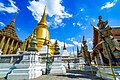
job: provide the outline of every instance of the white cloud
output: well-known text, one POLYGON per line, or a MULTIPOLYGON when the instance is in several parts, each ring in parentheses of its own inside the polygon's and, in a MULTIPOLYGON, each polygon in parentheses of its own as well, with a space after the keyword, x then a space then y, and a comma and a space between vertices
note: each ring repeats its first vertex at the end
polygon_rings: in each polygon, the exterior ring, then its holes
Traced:
POLYGON ((83 25, 79 22, 75 23, 73 23, 73 26, 81 26, 83 25))
POLYGON ((83 36, 79 35, 77 36, 80 38, 83 36))
POLYGON ((87 44, 93 44, 92 38, 87 38, 87 44))
POLYGON ((105 9, 106 8, 107 9, 112 7, 115 6, 116 2, 117 4, 117 0, 112 1, 114 2, 107 2, 103 7, 102 5, 101 10, 105 9))
POLYGON ((92 21, 95 22, 96 22, 96 19, 92 18, 92 21))
POLYGON ((81 42, 73 41, 74 46, 75 45, 78 45, 80 47, 82 43, 81 42))
POLYGON ((85 10, 83 9, 82 7, 80 10, 81 12, 85 10))
POLYGON ((72 38, 68 38, 67 40, 72 41, 76 40, 75 39, 73 36, 72 38))
POLYGON ((49 25, 55 25, 55 28, 57 28, 59 24, 59 26, 64 26, 65 25, 62 20, 65 18, 69 18, 73 16, 65 11, 65 7, 61 5, 62 0, 53 0, 55 1, 51 0, 40 0, 38 1, 32 1, 28 2, 30 3, 30 5, 26 7, 31 11, 33 16, 34 16, 35 20, 37 20, 39 22, 41 18, 41 16, 43 13, 45 5, 46 5, 46 14, 50 17, 55 19, 49 21, 47 21, 52 23, 49 25))
POLYGON ((15 4, 15 2, 11 0, 8 0, 10 4, 7 4, 10 6, 5 6, 1 1, 0 4, 0 11, 11 13, 14 13, 18 11, 19 9, 15 4))
POLYGON ((2 22, 0 22, 0 26, 3 27, 6 25, 2 22))
POLYGON ((83 25, 79 22, 77 22, 76 25, 80 26, 83 25))
POLYGON ((86 30, 86 27, 85 26, 81 26, 82 31, 83 30, 86 30))
POLYGON ((73 26, 75 26, 75 23, 73 23, 73 26))
POLYGON ((17 27, 16 29, 19 31, 22 29, 17 27))
MULTIPOLYGON (((64 46, 64 42, 62 42, 58 40, 57 39, 58 43, 58 46, 59 44, 60 48, 64 46)), ((73 47, 75 45, 71 44, 65 43, 66 47, 73 47)), ((54 44, 56 40, 54 39, 52 39, 50 40, 52 44, 54 44)))
POLYGON ((92 40, 87 43, 92 44, 93 44, 93 41, 92 40))
POLYGON ((74 45, 72 44, 66 44, 68 48, 69 47, 74 47, 74 45))

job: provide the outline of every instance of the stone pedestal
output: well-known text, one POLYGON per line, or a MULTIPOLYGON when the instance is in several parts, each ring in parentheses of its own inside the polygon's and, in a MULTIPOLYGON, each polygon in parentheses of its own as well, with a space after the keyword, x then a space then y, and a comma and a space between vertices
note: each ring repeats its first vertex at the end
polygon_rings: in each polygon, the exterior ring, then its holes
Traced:
POLYGON ((21 62, 19 64, 15 64, 16 69, 12 70, 13 71, 9 74, 8 75, 7 79, 10 80, 21 80, 28 79, 26 80, 36 78, 42 75, 42 73, 40 65, 38 58, 38 56, 36 52, 24 52, 23 54, 23 58, 21 62))
POLYGON ((61 74, 65 74, 66 72, 65 66, 62 65, 62 61, 61 56, 57 55, 54 55, 54 62, 52 64, 51 71, 50 69, 50 74, 55 74, 53 75, 61 74))

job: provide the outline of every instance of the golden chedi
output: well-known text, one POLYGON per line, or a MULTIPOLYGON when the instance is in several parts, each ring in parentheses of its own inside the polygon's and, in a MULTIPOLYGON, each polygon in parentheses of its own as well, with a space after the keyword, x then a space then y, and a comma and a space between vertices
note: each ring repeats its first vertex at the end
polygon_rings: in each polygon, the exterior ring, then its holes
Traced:
POLYGON ((37 46, 36 46, 38 50, 41 48, 46 38, 47 43, 48 42, 50 42, 50 35, 48 30, 48 26, 46 20, 46 7, 45 7, 43 15, 40 21, 36 27, 36 29, 35 27, 36 32, 37 46))
MULTIPOLYGON (((36 27, 35 26, 36 36, 36 43, 37 41, 36 49, 39 51, 43 45, 45 40, 46 40, 47 43, 50 43, 46 45, 50 46, 49 47, 50 51, 53 56, 54 52, 54 44, 51 44, 50 39, 50 35, 48 30, 48 26, 46 20, 46 8, 45 6, 44 12, 40 21, 36 27)), ((23 50, 27 50, 30 46, 30 44, 29 44, 33 36, 33 32, 26 40, 24 44, 23 45, 23 50)))

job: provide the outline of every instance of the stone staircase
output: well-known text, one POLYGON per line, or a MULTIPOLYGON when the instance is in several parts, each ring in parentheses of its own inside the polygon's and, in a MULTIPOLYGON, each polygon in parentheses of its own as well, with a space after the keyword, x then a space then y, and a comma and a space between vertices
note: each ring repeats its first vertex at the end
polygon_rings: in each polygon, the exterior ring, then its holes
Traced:
POLYGON ((11 73, 12 69, 14 69, 14 65, 9 63, 0 63, 0 78, 6 78, 9 73, 11 73))

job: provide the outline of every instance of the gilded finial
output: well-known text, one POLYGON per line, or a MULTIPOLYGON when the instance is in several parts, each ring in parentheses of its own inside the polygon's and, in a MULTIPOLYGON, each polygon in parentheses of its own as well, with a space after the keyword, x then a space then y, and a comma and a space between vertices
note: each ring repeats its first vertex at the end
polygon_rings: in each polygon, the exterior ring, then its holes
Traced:
POLYGON ((40 24, 44 25, 47 25, 46 18, 46 7, 45 5, 44 12, 40 21, 38 25, 42 25, 40 24))

